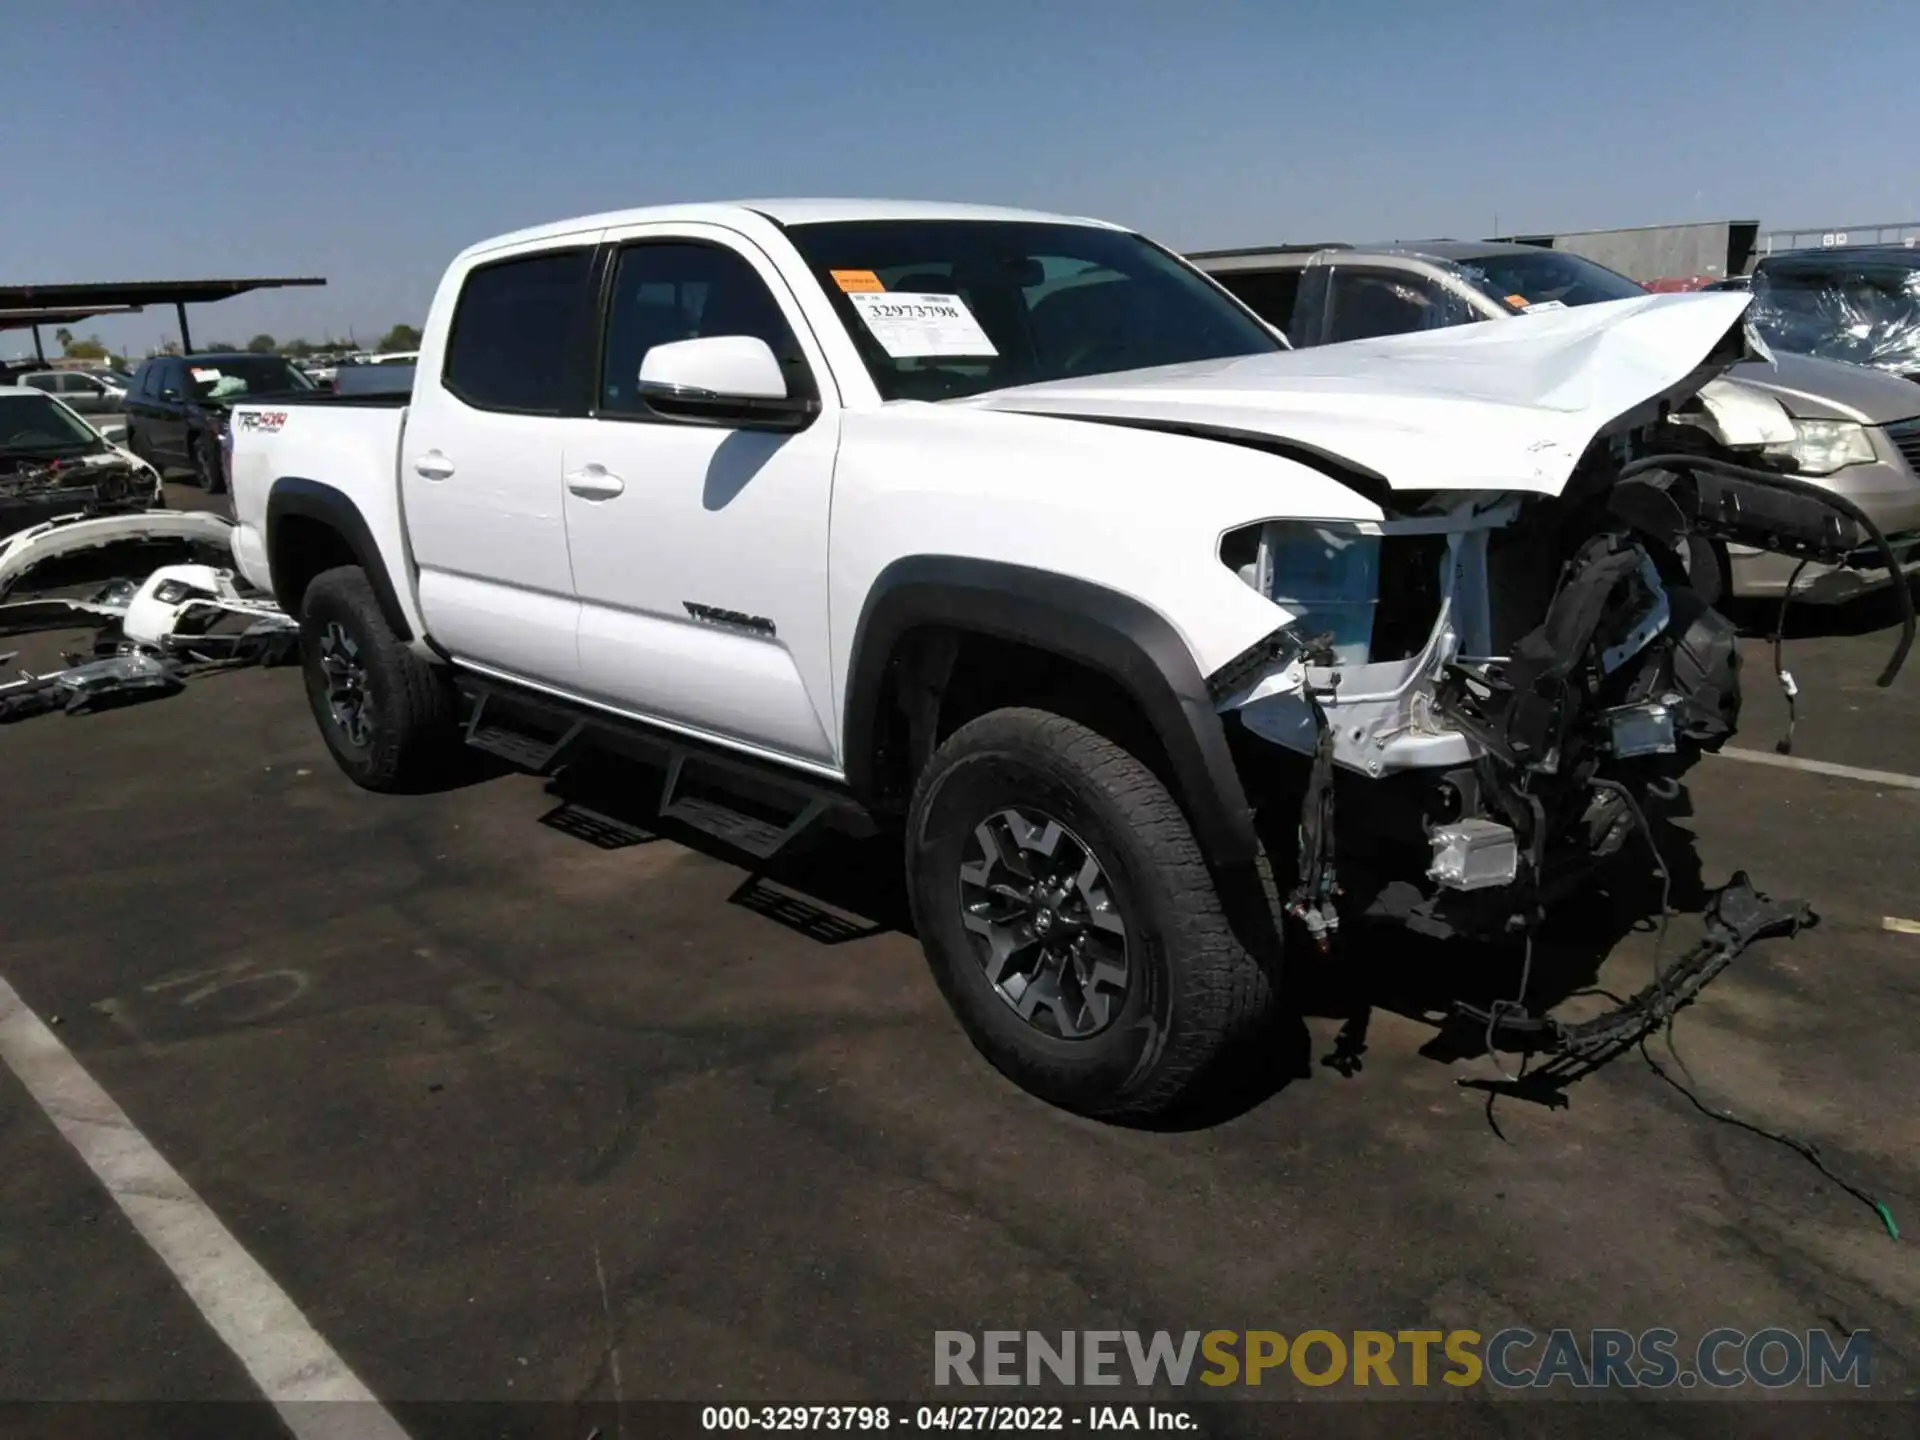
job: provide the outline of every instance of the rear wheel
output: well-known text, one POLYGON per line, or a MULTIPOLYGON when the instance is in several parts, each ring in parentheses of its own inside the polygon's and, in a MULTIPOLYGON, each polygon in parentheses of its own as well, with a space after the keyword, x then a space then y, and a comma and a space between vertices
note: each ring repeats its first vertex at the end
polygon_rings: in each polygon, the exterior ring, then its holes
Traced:
POLYGON ((1031 1093, 1072 1110, 1115 1120, 1147 1121, 1194 1102, 1242 1044, 1262 1035, 1273 1007, 1274 980, 1234 935, 1186 819, 1164 785, 1138 758, 1084 725, 1049 712, 1023 708, 997 711, 965 725, 939 748, 917 785, 908 822, 908 877, 915 922, 937 981, 976 1046, 1004 1074, 1031 1093))
POLYGON ((366 572, 357 567, 341 567, 322 573, 308 585, 301 607, 301 656, 307 696, 323 737, 339 766, 356 784, 376 792, 417 789, 440 778, 461 750, 454 722, 455 700, 447 674, 418 657, 387 623, 366 572))

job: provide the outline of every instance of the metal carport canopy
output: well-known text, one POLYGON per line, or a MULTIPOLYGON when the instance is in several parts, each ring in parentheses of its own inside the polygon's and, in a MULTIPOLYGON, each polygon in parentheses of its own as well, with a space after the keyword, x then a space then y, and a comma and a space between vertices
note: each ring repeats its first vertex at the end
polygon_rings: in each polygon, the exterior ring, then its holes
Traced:
POLYGON ((150 304, 174 304, 180 327, 183 353, 193 351, 185 310, 187 304, 209 303, 261 289, 320 286, 327 284, 323 277, 259 277, 245 278, 10 285, 0 285, 0 312, 36 310, 84 310, 89 314, 140 308, 150 304))

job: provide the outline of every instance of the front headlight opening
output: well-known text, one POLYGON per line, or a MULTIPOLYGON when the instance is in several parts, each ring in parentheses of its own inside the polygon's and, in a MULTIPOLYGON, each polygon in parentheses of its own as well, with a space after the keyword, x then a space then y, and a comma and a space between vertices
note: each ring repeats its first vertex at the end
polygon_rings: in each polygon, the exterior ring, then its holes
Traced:
POLYGON ((1792 423, 1795 434, 1793 441, 1769 449, 1769 453, 1782 455, 1792 460, 1802 474, 1827 476, 1851 465, 1872 463, 1877 459, 1865 426, 1851 421, 1794 419, 1792 423))
POLYGON ((1337 664, 1368 664, 1381 583, 1381 538, 1338 523, 1270 522, 1236 531, 1223 538, 1220 557, 1244 582, 1296 616, 1294 628, 1304 637, 1330 636, 1337 664))

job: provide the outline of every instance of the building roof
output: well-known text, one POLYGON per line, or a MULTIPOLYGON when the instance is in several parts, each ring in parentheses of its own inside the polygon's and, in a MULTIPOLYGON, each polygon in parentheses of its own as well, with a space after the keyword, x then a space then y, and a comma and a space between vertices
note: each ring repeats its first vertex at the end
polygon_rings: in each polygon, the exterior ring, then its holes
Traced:
POLYGON ((80 308, 69 307, 53 309, 38 307, 14 308, 0 308, 0 331, 30 328, 34 326, 61 326, 74 324, 97 315, 137 313, 141 307, 124 305, 90 305, 80 308))
POLYGON ((328 282, 321 277, 259 277, 247 278, 0 285, 0 312, 35 309, 85 309, 90 314, 104 313, 111 309, 143 306, 149 304, 195 304, 221 300, 258 289, 321 286, 328 282))

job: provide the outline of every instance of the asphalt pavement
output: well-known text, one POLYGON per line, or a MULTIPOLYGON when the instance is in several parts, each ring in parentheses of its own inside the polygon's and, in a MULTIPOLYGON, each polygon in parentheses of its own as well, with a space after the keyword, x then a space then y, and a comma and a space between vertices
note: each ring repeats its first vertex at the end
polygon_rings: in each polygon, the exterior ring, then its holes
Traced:
MULTIPOLYGON (((1160 1133, 1091 1124, 1029 1100, 978 1059, 948 1013, 904 924, 891 849, 833 840, 765 882, 715 844, 674 833, 589 842, 570 791, 514 774, 410 799, 362 794, 330 765, 291 669, 211 675, 165 701, 85 717, 45 717, 0 730, 8 842, 0 872, 0 972, 382 1401, 846 1401, 927 1394, 935 1330, 1569 1328, 1825 1327, 1872 1332, 1876 1396, 1920 1390, 1920 1266, 1868 1208, 1783 1145, 1706 1116, 1632 1052, 1540 1104, 1461 1085, 1498 1076, 1494 1059, 1441 1044, 1430 1012, 1458 965, 1489 996, 1512 988, 1519 957, 1394 943, 1296 970, 1307 1016, 1277 1039, 1275 1072, 1208 1123, 1160 1133)), ((1920 914, 1920 792, 1714 759, 1691 777, 1692 816, 1665 833, 1681 911, 1663 936, 1629 928, 1616 897, 1592 895, 1542 943, 1539 984, 1630 991, 1699 932, 1700 890, 1745 869, 1761 889, 1811 900, 1818 927, 1752 948, 1680 1018, 1672 1035, 1700 1101, 1816 1145, 1828 1165, 1919 1226, 1920 936, 1887 925, 1920 914)), ((13 1075, 0 1077, 0 1399, 249 1399, 250 1379, 13 1075)), ((1801 689, 1797 754, 1854 766, 1920 774, 1920 666, 1884 692, 1870 683, 1891 642, 1882 610, 1809 620, 1786 648, 1801 689)), ((1748 747, 1769 749, 1785 718, 1760 641, 1748 643, 1748 747)))

